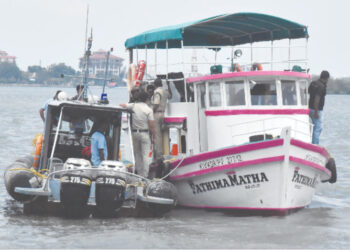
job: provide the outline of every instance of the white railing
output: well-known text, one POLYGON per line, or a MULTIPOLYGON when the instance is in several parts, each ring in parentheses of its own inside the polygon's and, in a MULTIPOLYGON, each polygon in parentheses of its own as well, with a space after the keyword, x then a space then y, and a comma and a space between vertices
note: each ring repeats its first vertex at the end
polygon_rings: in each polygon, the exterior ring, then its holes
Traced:
POLYGON ((290 117, 278 116, 279 117, 274 117, 256 120, 244 122, 236 124, 228 125, 230 132, 232 140, 235 144, 243 143, 249 141, 249 136, 260 135, 264 135, 264 139, 266 139, 266 134, 270 134, 274 137, 280 137, 281 133, 283 127, 290 126, 291 128, 291 136, 295 138, 300 139, 304 141, 311 141, 312 137, 313 128, 313 124, 309 122, 302 121, 302 120, 290 117))

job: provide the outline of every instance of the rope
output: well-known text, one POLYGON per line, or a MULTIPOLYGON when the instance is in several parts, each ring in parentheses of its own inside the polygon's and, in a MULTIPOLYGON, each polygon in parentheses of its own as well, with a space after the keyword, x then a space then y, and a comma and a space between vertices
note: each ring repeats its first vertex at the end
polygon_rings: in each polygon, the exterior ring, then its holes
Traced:
POLYGON ((37 176, 42 178, 45 179, 47 178, 47 176, 43 175, 36 171, 32 169, 24 168, 13 168, 15 169, 10 169, 10 171, 17 171, 21 170, 30 172, 37 176))
POLYGON ((185 154, 180 161, 174 169, 173 169, 166 175, 161 178, 160 179, 160 180, 164 180, 166 178, 176 170, 181 164, 185 158, 185 154))

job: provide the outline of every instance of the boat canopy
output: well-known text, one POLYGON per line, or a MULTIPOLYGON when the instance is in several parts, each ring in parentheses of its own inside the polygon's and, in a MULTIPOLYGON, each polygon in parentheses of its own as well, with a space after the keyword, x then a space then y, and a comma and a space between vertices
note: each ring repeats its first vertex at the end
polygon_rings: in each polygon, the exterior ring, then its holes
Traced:
POLYGON ((238 13, 234 14, 225 14, 212 17, 182 24, 155 29, 142 33, 126 40, 125 47, 129 49, 138 48, 143 48, 152 49, 156 47, 160 49, 166 48, 166 41, 168 41, 168 48, 181 48, 181 41, 183 41, 183 46, 200 46, 204 47, 219 46, 232 46, 256 42, 286 39, 308 38, 308 32, 306 26, 284 19, 270 15, 255 13, 238 13))

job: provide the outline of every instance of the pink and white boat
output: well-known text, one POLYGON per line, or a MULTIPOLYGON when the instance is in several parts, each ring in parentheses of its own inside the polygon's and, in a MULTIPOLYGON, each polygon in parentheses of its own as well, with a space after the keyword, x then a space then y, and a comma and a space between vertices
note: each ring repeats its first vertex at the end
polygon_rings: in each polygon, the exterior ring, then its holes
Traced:
POLYGON ((291 40, 309 39, 307 27, 281 18, 255 13, 240 13, 218 16, 180 25, 151 30, 129 39, 124 43, 130 52, 130 60, 133 61, 133 51, 136 50, 137 61, 140 56, 138 50, 144 48, 147 62, 147 50, 152 49, 156 52, 162 50, 166 53, 166 72, 157 72, 157 56, 155 56, 155 68, 148 67, 148 71, 154 70, 154 74, 169 81, 174 96, 167 105, 164 134, 164 152, 167 159, 177 158, 171 164, 170 180, 175 184, 178 195, 178 204, 187 207, 224 209, 257 210, 283 212, 304 207, 310 203, 318 186, 327 181, 333 183, 336 179, 335 162, 324 147, 311 144, 313 128, 309 115, 307 90, 311 77, 299 64, 307 67, 306 60, 291 60, 291 40), (215 61, 210 68, 211 74, 199 75, 193 59, 196 54, 192 52, 191 72, 186 72, 186 65, 182 55, 183 71, 176 73, 168 73, 168 49, 180 48, 184 56, 186 47, 193 49, 199 47, 210 48, 215 50, 215 61), (253 63, 253 42, 271 42, 270 51, 270 62, 253 63), (273 44, 283 39, 289 39, 288 52, 288 59, 284 61, 275 61, 273 44), (222 48, 222 53, 229 48, 231 59, 228 72, 224 72, 225 64, 217 62, 218 48, 222 48), (242 54, 242 50, 248 51, 251 62, 239 65, 235 63, 242 54), (172 155, 170 151, 172 147, 178 151, 178 155, 172 155), (250 47, 237 48, 243 44, 249 44, 250 47), (261 70, 267 66, 270 70, 261 70), (177 101, 174 92, 178 92, 177 101))

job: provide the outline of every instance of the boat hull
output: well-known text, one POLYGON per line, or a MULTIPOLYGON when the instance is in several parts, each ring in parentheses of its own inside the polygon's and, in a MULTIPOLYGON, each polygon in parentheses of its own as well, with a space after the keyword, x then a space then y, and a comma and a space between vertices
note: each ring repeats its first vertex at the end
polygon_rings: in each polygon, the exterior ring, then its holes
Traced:
POLYGON ((176 187, 178 195, 178 204, 183 206, 203 208, 285 211, 304 207, 310 203, 318 185, 323 181, 330 180, 331 172, 325 167, 329 157, 327 151, 321 147, 288 138, 284 138, 231 147, 185 158, 182 162, 178 161, 173 163, 173 167, 177 167, 170 177, 176 187))

